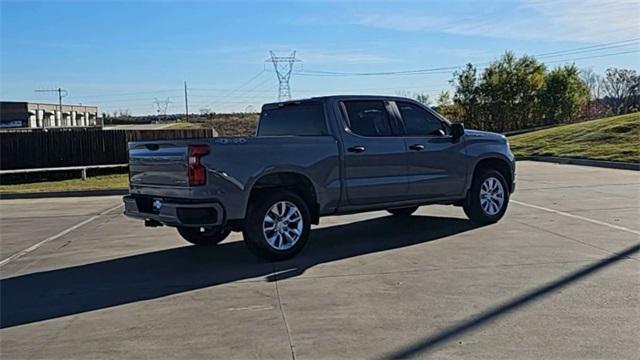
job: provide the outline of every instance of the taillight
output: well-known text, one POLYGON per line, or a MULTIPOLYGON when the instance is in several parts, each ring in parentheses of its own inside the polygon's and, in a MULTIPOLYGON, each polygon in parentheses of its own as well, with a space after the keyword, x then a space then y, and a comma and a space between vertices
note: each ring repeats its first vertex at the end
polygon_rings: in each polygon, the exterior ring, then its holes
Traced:
POLYGON ((188 150, 188 168, 189 186, 198 186, 206 184, 206 169, 201 163, 201 158, 205 155, 209 153, 209 149, 207 145, 189 145, 188 150))

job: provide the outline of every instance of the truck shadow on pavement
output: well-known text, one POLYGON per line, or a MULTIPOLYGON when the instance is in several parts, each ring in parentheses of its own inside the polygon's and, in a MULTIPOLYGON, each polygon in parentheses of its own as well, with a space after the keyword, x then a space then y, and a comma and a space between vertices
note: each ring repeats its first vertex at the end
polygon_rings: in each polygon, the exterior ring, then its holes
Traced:
POLYGON ((367 254, 433 241, 474 229, 476 225, 465 219, 444 217, 416 216, 397 218, 389 216, 364 221, 321 228, 313 230, 307 246, 296 258, 281 263, 271 263, 260 260, 251 255, 241 241, 225 243, 209 248, 187 246, 152 252, 83 265, 21 275, 0 280, 0 328, 6 328, 146 300, 246 279, 263 277, 268 281, 296 276, 315 265, 367 254))

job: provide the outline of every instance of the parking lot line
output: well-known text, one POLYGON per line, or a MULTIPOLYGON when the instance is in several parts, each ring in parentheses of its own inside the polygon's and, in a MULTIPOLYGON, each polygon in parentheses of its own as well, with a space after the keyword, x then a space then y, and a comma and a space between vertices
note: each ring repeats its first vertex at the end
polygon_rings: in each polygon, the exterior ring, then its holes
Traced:
POLYGON ((532 208, 548 212, 585 221, 604 226, 638 235, 640 235, 640 231, 635 230, 620 226, 597 220, 557 210, 536 205, 514 200, 510 200, 510 202, 523 206, 532 208))
POLYGON ((7 258, 0 261, 0 267, 1 267, 16 259, 29 253, 37 249, 48 242, 55 240, 93 221, 101 216, 106 214, 123 206, 123 204, 118 204, 118 205, 105 210, 96 215, 93 216, 60 232, 41 241, 19 252, 12 255, 7 258))

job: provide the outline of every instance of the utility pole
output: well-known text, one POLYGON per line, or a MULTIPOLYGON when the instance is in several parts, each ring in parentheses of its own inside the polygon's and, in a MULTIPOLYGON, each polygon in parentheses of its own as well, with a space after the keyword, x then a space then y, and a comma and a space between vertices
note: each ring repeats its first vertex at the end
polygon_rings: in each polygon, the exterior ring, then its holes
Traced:
POLYGON ((188 96, 187 87, 187 83, 188 82, 184 81, 184 90, 185 104, 185 108, 186 122, 189 122, 189 118, 188 103, 188 96))
MULTIPOLYGON (((56 89, 38 89, 34 91, 36 92, 40 92, 44 93, 45 92, 56 92, 58 93, 59 103, 59 108, 61 120, 62 122, 62 98, 68 96, 68 91, 64 89, 60 88, 56 89)), ((45 122, 43 118, 43 129, 45 126, 45 122)))
POLYGON ((282 101, 291 99, 290 83, 290 79, 294 64, 294 63, 302 61, 295 58, 296 54, 295 49, 290 56, 286 57, 277 56, 273 51, 270 51, 270 59, 265 60, 265 62, 271 62, 273 63, 277 78, 279 82, 278 96, 278 100, 282 101))

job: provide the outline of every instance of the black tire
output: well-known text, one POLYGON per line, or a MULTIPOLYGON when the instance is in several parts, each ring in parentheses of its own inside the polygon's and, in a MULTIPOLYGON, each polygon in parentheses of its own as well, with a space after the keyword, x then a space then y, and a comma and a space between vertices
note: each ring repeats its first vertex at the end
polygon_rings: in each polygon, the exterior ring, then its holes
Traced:
POLYGON ((200 232, 200 227, 178 227, 177 229, 180 235, 187 241, 195 245, 202 246, 206 246, 215 245, 221 242, 226 238, 227 238, 231 231, 230 229, 218 227, 210 229, 206 229, 205 232, 200 232))
MULTIPOLYGON (((504 215, 507 209, 510 194, 508 185, 504 177, 499 171, 492 169, 481 169, 474 177, 471 187, 463 204, 463 208, 465 213, 469 219, 478 224, 482 225, 494 223, 500 220, 504 215), (493 214, 488 213, 482 206, 481 201, 481 188, 484 182, 491 178, 497 179, 501 185, 504 198, 501 206, 497 212, 493 214)), ((495 208, 499 208, 494 201, 495 208)))
POLYGON ((414 207, 397 208, 391 209, 387 209, 388 212, 395 216, 401 216, 403 217, 412 215, 418 208, 417 206, 412 206, 414 207))
POLYGON ((296 255, 305 245, 310 234, 310 228, 311 218, 309 208, 305 201, 293 192, 286 190, 275 190, 268 193, 260 194, 250 203, 243 233, 246 246, 255 255, 263 259, 271 261, 275 261, 287 259, 296 255), (301 216, 302 222, 302 228, 298 239, 289 249, 277 249, 269 243, 263 230, 263 224, 266 214, 275 204, 281 202, 288 202, 293 204, 298 210, 301 216))

